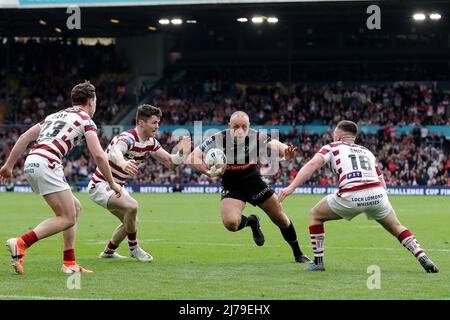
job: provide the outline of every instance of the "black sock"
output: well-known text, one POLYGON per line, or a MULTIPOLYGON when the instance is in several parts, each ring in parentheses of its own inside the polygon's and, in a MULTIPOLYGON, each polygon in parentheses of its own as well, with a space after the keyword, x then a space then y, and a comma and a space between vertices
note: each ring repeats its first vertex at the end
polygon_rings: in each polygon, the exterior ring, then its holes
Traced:
MULTIPOLYGON (((257 221, 257 219, 255 215, 251 215, 248 217, 246 217, 247 221, 247 226, 252 227, 256 225, 257 221)), ((244 217, 243 215, 242 217, 244 217)))
POLYGON ((239 226, 238 227, 236 231, 238 231, 249 225, 250 225, 249 222, 250 218, 249 220, 246 216, 242 215, 241 217, 241 221, 239 226))
POLYGON ((315 257, 314 260, 314 264, 319 265, 317 264, 322 264, 323 262, 323 257, 315 257))
POLYGON ((290 224, 289 227, 285 228, 280 228, 280 230, 282 234, 284 239, 288 242, 291 247, 293 251, 294 256, 297 257, 303 255, 303 254, 299 246, 295 229, 293 224, 290 220, 290 224))

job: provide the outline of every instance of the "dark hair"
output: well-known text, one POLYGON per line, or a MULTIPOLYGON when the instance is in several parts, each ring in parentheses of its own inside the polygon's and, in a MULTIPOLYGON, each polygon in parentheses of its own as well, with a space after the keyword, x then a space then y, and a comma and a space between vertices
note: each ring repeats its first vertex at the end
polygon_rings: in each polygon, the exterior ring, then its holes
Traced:
POLYGON ((138 107, 136 115, 136 125, 139 120, 141 120, 146 121, 152 117, 153 116, 159 117, 159 119, 162 115, 161 109, 157 107, 147 104, 143 104, 138 107))
POLYGON ((355 136, 356 136, 357 132, 358 132, 358 128, 357 124, 351 121, 345 120, 341 121, 337 124, 337 129, 341 130, 347 133, 349 133, 355 136))
POLYGON ((71 95, 72 105, 86 105, 89 98, 95 98, 95 88, 89 81, 85 81, 85 82, 78 84, 74 86, 71 92, 71 95))

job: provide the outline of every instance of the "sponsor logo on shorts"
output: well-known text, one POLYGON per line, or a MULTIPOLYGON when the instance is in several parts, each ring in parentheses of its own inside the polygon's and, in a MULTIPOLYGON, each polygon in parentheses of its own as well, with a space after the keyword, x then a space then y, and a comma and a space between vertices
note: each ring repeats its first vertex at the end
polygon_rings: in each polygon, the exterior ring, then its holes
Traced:
POLYGON ((261 197, 266 193, 269 191, 270 191, 270 187, 267 187, 261 191, 257 194, 253 196, 252 197, 253 200, 256 200, 261 197))
POLYGON ((352 202, 356 202, 358 207, 363 207, 376 205, 380 204, 380 199, 384 197, 384 194, 379 194, 375 195, 362 197, 352 197, 351 200, 352 202))

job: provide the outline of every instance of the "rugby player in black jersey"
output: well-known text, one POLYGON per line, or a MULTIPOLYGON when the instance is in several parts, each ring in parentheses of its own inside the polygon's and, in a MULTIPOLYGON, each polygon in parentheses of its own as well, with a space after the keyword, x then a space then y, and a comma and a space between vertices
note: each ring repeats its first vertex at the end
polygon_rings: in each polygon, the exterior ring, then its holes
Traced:
POLYGON ((291 246, 296 262, 303 263, 313 263, 310 259, 303 254, 299 246, 295 229, 293 224, 282 208, 273 189, 262 179, 259 168, 261 158, 271 153, 277 157, 291 160, 295 156, 297 149, 282 143, 276 139, 272 139, 263 133, 250 128, 250 121, 248 115, 241 111, 236 111, 230 116, 229 128, 209 137, 190 154, 187 162, 198 171, 211 177, 222 176, 221 216, 224 226, 230 231, 235 232, 247 227, 251 228, 255 243, 259 246, 264 245, 264 236, 261 230, 259 217, 255 215, 244 216, 242 212, 247 202, 262 209, 279 228, 283 237, 291 246), (223 150, 227 158, 227 164, 222 171, 212 171, 205 167, 202 160, 204 155, 212 148, 218 148, 223 150))

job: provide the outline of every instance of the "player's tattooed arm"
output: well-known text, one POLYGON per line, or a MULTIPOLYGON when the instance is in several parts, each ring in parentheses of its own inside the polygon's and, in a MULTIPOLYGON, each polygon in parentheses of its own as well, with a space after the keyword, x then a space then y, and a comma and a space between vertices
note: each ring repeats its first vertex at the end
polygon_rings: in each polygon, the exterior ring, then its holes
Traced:
POLYGON ((172 155, 162 148, 159 148, 156 152, 152 153, 152 156, 159 162, 169 169, 173 169, 175 166, 175 165, 172 161, 172 155))
POLYGON ((278 196, 280 203, 295 190, 295 188, 303 184, 310 179, 313 173, 319 169, 326 163, 324 159, 320 154, 316 154, 314 157, 303 166, 289 186, 281 190, 278 196))
POLYGON ((111 151, 109 155, 110 159, 111 160, 119 166, 122 170, 128 174, 133 175, 133 176, 138 174, 138 169, 135 163, 135 160, 125 160, 124 155, 128 150, 128 146, 125 142, 119 141, 117 143, 112 146, 111 147, 111 151))
POLYGON ((30 143, 38 139, 41 129, 39 124, 36 124, 20 136, 11 151, 5 164, 1 167, 0 172, 0 183, 3 183, 10 179, 12 175, 12 171, 15 164, 25 151, 30 143))

